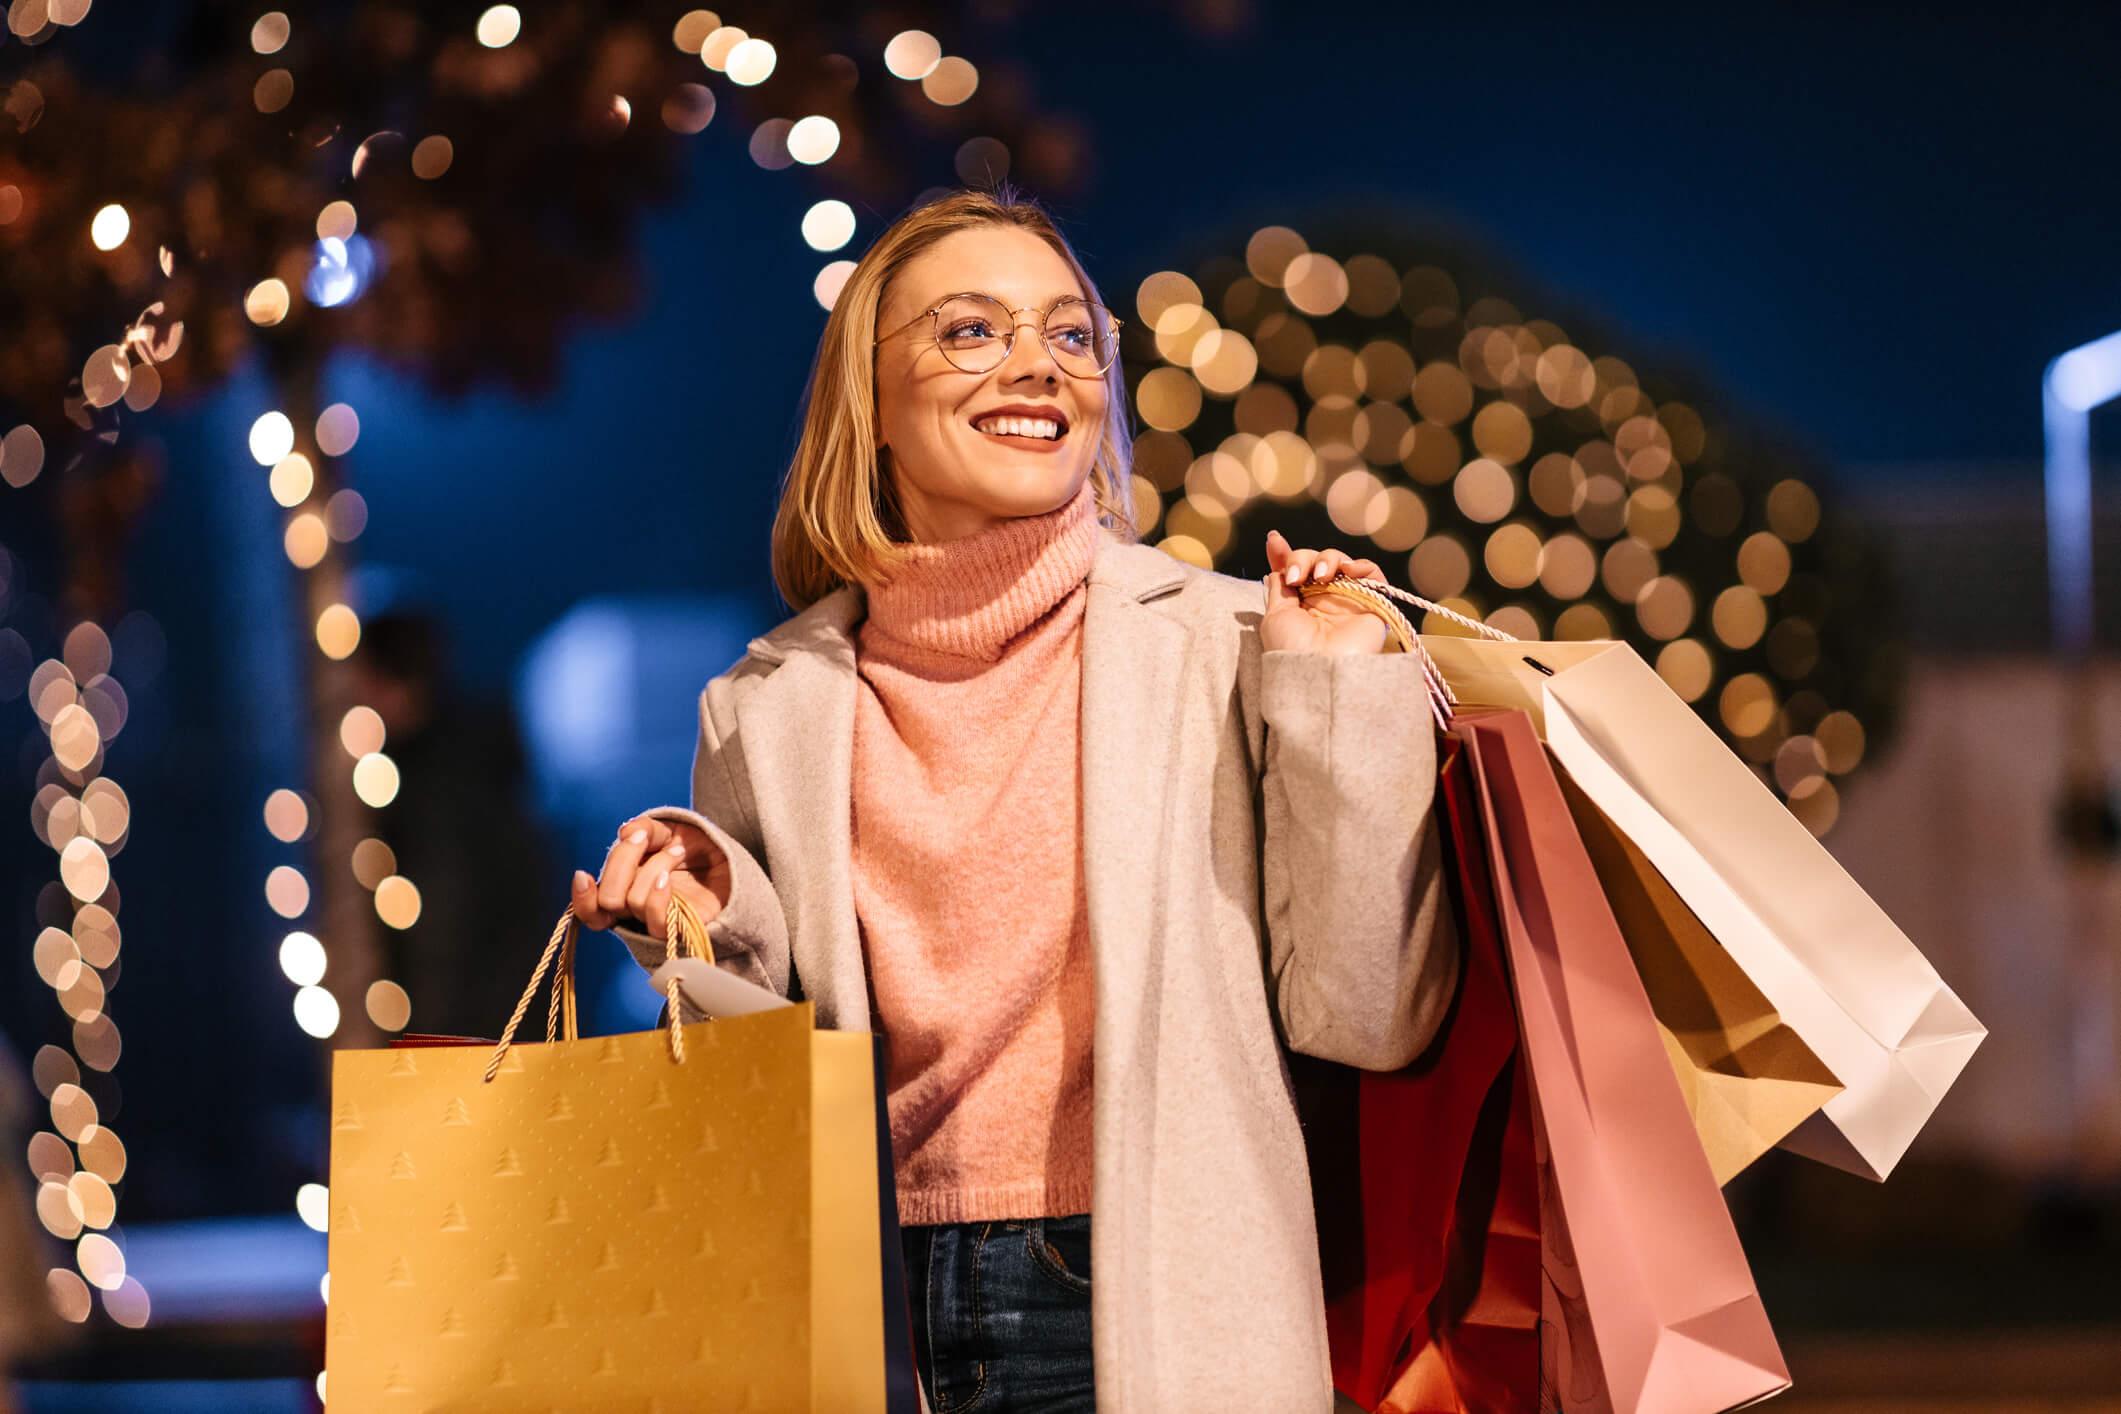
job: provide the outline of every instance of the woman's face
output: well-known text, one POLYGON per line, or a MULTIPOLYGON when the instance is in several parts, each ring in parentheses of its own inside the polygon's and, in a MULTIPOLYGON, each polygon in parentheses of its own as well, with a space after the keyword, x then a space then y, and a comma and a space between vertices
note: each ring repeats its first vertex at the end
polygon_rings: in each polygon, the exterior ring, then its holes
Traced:
POLYGON ((916 541, 939 542, 963 538, 1003 519, 1051 512, 1073 498, 1091 469, 1108 408, 1105 379, 1074 377, 1060 369, 1038 336, 1038 320, 1059 298, 1084 296, 1069 266, 1047 242, 1017 227, 987 226, 951 233, 906 264, 893 278, 879 312, 878 330, 891 331, 949 295, 968 292, 987 293, 1015 312, 1016 332, 1007 358, 990 372, 968 373, 954 366, 936 345, 932 319, 923 318, 876 349, 876 375, 881 442, 890 449, 890 464, 909 536, 916 541), (983 431, 980 425, 1000 408, 1061 424, 1058 438, 1050 440, 983 431))

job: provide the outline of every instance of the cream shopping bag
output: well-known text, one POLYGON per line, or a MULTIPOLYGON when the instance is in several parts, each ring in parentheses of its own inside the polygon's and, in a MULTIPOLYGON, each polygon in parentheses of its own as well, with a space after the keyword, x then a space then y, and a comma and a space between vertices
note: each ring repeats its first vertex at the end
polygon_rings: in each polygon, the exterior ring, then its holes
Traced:
POLYGON ((1615 641, 1541 642, 1423 634, 1421 641, 1459 703, 1527 710, 1571 782, 1634 844, 1843 1088, 1780 1142, 1782 1147, 1876 1180, 1889 1174, 1987 1032, 1909 940, 1805 827, 1629 645, 1615 641))

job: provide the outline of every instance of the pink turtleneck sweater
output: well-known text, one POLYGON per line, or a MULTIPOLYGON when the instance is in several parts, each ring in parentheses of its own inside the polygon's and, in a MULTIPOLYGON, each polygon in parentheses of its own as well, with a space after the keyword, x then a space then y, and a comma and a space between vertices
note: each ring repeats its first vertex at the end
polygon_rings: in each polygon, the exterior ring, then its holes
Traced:
POLYGON ((1101 531, 1088 481, 1073 502, 1044 515, 1012 519, 955 542, 913 545, 911 561, 889 584, 870 587, 856 649, 859 680, 853 746, 853 857, 855 898, 879 1028, 889 1037, 888 1099, 901 1223, 918 1224, 1065 1215, 1090 1210, 1093 987, 1081 855, 1079 740, 1081 637, 1088 569, 1101 531))

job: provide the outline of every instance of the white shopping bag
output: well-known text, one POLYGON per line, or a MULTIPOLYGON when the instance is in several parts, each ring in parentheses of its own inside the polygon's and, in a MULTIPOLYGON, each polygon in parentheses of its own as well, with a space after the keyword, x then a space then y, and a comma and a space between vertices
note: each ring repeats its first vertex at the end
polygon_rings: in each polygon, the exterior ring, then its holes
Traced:
POLYGON ((1605 815, 1636 844, 1793 1029, 1846 1087, 1781 1141, 1781 1147, 1876 1180, 1889 1174, 1987 1032, 1907 938, 1805 827, 1630 646, 1616 641, 1539 642, 1424 635, 1420 639, 1462 707, 1514 707, 1529 712, 1556 760, 1605 815))

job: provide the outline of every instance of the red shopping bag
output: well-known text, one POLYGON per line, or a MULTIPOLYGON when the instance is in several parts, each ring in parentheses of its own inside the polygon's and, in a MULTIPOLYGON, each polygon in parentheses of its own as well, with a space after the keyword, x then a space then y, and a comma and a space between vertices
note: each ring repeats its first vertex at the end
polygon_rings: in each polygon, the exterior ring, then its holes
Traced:
POLYGON ((1466 746, 1517 1014, 1531 1098, 1540 1188, 1542 1251, 1541 1410, 1706 1414, 1735 1408, 1788 1388, 1789 1378, 1721 1194, 1664 1050, 1648 1000, 1545 752, 1526 714, 1514 711, 1458 715, 1450 734, 1466 746))
POLYGON ((1312 1162, 1335 1386, 1365 1408, 1391 1414, 1464 1414, 1469 1410, 1530 1409, 1537 1395, 1539 1275, 1538 1194, 1529 1105, 1475 799, 1460 743, 1447 740, 1439 748, 1447 885, 1464 953, 1459 988, 1433 1045, 1402 1071, 1377 1074, 1294 1056, 1312 1162))

